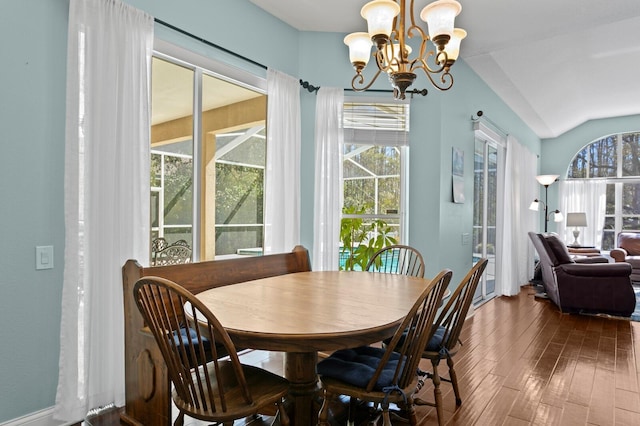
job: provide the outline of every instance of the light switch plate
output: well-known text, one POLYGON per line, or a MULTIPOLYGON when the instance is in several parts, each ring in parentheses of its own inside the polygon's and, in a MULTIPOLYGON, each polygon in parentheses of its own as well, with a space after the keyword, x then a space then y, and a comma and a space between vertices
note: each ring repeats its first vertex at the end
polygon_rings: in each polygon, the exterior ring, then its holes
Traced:
POLYGON ((36 246, 36 270, 48 269, 52 269, 54 266, 53 250, 53 246, 36 246))

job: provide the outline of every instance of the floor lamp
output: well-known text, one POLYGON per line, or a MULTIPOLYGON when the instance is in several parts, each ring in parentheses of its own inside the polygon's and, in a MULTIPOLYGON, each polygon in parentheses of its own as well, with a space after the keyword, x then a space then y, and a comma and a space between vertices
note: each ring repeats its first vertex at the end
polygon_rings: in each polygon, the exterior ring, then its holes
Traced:
POLYGON ((540 175, 536 176, 536 180, 545 187, 545 201, 543 202, 537 199, 532 202, 529 208, 531 210, 539 211, 539 205, 542 204, 544 208, 544 215, 545 219, 544 232, 546 233, 548 230, 548 222, 552 213, 554 216, 554 222, 562 222, 564 218, 561 212, 557 209, 549 213, 548 210, 548 187, 552 184, 558 179, 559 175, 540 175))
MULTIPOLYGON (((558 179, 559 175, 540 175, 535 178, 545 189, 545 201, 543 202, 537 199, 532 202, 529 209, 539 211, 539 205, 543 203, 545 220, 544 229, 545 234, 548 230, 548 222, 551 214, 554 214, 554 221, 559 222, 563 220, 563 214, 557 209, 550 213, 548 211, 548 187, 558 179)), ((545 290, 542 278, 538 286, 538 290, 534 295, 535 298, 544 299, 548 299, 548 296, 545 290)), ((541 275, 540 266, 539 262, 536 266, 541 275)))

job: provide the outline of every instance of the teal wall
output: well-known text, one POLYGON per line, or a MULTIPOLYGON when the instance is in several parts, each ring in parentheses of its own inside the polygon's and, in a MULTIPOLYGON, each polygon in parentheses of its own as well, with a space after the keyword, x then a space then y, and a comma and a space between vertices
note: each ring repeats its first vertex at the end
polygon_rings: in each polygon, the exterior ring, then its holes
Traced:
MULTIPOLYGON (((135 7, 144 10, 156 18, 258 63, 275 68, 292 75, 297 75, 298 53, 298 45, 297 41, 299 32, 246 0, 185 0, 177 2, 173 0, 123 0, 135 7), (242 27, 238 26, 238 16, 242 22, 242 27)), ((172 31, 161 25, 156 25, 156 36, 200 53, 224 60, 229 63, 254 72, 255 67, 210 48, 188 37, 172 31)))
MULTIPOLYGON (((560 179, 565 179, 569 164, 580 150, 588 144, 605 136, 616 133, 640 131, 640 114, 621 117, 591 120, 555 138, 543 139, 541 143, 541 151, 540 174, 555 174, 560 175, 560 179)), ((559 207, 558 192, 558 184, 549 187, 549 208, 555 208, 559 207)), ((552 220, 549 224, 549 231, 555 231, 555 224, 552 220)))
MULTIPOLYGON (((474 139, 471 116, 480 110, 505 130, 511 133, 536 154, 540 154, 540 140, 486 85, 464 62, 460 61, 452 68, 455 80, 454 88, 442 93, 426 82, 426 77, 419 75, 415 87, 429 89, 428 97, 416 96, 411 103, 409 216, 410 244, 422 251, 427 264, 427 276, 433 276, 443 268, 451 268, 454 272, 453 284, 457 283, 471 266, 472 245, 462 245, 462 233, 472 233, 473 195, 473 169, 474 139), (465 204, 452 203, 451 161, 452 147, 463 148, 465 155, 465 204)), ((303 33, 300 37, 300 78, 317 86, 329 86, 349 88, 354 72, 348 60, 348 50, 342 41, 344 34, 318 33, 303 33)), ((313 170, 313 133, 315 106, 315 98, 303 92, 303 149, 302 170, 313 170)), ((303 198, 302 238, 305 245, 312 247, 313 235, 313 175, 303 176, 303 198)), ((374 94, 345 92, 345 96, 371 96, 392 98, 390 93, 374 94)), ((373 88, 389 89, 387 77, 381 76, 373 88)), ((370 64, 363 74, 369 78, 373 73, 370 64)))
POLYGON ((2 58, 0 69, 0 126, 2 130, 0 146, 0 223, 2 238, 0 245, 0 357, 0 422, 53 406, 57 383, 58 367, 60 309, 64 244, 63 187, 66 57, 68 0, 29 0, 8 2, 3 0, 0 10, 0 50, 2 58), (35 246, 54 245, 54 269, 35 271, 35 246))
MULTIPOLYGON (((64 244, 63 178, 67 16, 69 0, 23 0, 3 3, 0 18, 3 64, 0 68, 3 165, 0 169, 1 221, 4 241, 0 246, 0 324, 0 341, 4 342, 0 349, 0 422, 54 406, 58 372, 59 330, 64 244), (53 245, 55 249, 55 268, 47 271, 35 271, 35 248, 39 245, 53 245)), ((472 230, 474 141, 470 115, 480 110, 537 154, 541 154, 541 141, 461 60, 453 67, 456 83, 449 92, 441 92, 421 82, 416 86, 429 88, 429 96, 415 98, 411 103, 410 212, 410 240, 425 256, 429 277, 445 267, 454 269, 454 283, 460 279, 471 265, 471 245, 462 246, 461 234, 472 230), (454 204, 451 200, 451 147, 463 148, 465 156, 465 204, 454 204)), ((342 34, 300 33, 257 8, 247 0, 126 0, 131 4, 165 21, 260 63, 275 68, 319 86, 349 87, 353 71, 348 61, 342 34)), ((313 245, 313 143, 315 120, 315 95, 302 91, 302 217, 301 242, 310 249, 313 245)), ((264 71, 156 25, 158 37, 225 61, 263 76, 264 71)), ((541 172, 551 171, 557 158, 551 147, 555 141, 543 141, 542 160, 549 159, 551 166, 543 165, 541 172)), ((388 89, 385 77, 375 87, 388 89)))
MULTIPOLYGON (((2 227, 2 242, 0 248, 0 324, 0 394, 0 423, 54 406, 58 374, 60 314, 64 258, 64 167, 66 47, 69 0, 21 0, 1 2, 0 11, 0 39, 3 62, 0 68, 0 121, 2 129, 0 180, 0 223, 2 227), (35 246, 54 245, 54 269, 35 271, 35 246)), ((193 0, 176 2, 172 0, 130 0, 131 4, 157 17, 265 65, 270 65, 297 76, 298 58, 298 32, 245 0, 193 0), (249 31, 239 38, 236 16, 250 17, 249 31)), ((156 36, 199 52, 223 59, 233 65, 266 75, 264 71, 156 25, 156 36)))

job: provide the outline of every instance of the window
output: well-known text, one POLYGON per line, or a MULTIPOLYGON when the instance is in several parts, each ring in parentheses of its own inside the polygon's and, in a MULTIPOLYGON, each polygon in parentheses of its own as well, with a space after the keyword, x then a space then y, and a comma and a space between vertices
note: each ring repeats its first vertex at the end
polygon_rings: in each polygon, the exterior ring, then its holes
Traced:
MULTIPOLYGON (((263 204, 266 140, 266 95, 253 88, 228 79, 206 68, 158 54, 153 59, 152 70, 151 189, 151 241, 164 238, 167 245, 178 243, 185 244, 192 248, 194 260, 209 260, 218 257, 261 253, 263 242, 263 204)), ((152 250, 157 250, 159 246, 152 243, 152 250)))
POLYGON ((573 179, 606 179, 606 208, 602 242, 602 250, 610 250, 615 247, 615 239, 617 234, 622 231, 640 231, 640 132, 630 132, 611 135, 604 137, 589 144, 576 154, 569 167, 566 178, 573 179))
POLYGON ((385 222, 389 231, 388 235, 399 242, 404 242, 406 233, 404 215, 407 210, 404 192, 406 187, 409 121, 409 105, 405 103, 388 103, 352 102, 346 101, 344 107, 343 195, 344 193, 343 219, 355 219, 357 224, 361 220, 365 227, 373 225, 358 243, 367 243, 370 239, 380 235, 384 230, 378 228, 375 224, 385 222))
POLYGON ((261 125, 240 129, 235 132, 217 135, 217 146, 215 166, 215 186, 216 190, 215 227, 216 254, 220 255, 261 253, 263 244, 263 202, 266 143, 265 126, 261 125))
POLYGON ((151 234, 152 240, 159 237, 172 241, 184 240, 192 246, 193 188, 193 157, 190 151, 191 144, 182 142, 168 145, 161 149, 152 149, 151 154, 151 234), (178 148, 183 146, 188 153, 170 152, 170 148, 178 148))

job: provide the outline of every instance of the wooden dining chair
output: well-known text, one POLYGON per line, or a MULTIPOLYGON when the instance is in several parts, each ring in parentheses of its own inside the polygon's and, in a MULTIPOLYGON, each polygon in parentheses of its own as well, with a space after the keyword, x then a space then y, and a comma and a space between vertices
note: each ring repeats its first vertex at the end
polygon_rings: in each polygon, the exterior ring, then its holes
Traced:
POLYGON ((289 388, 288 380, 260 368, 241 364, 233 343, 226 331, 214 315, 190 292, 174 282, 158 277, 147 276, 137 280, 133 291, 136 304, 155 339, 164 358, 173 387, 172 398, 180 412, 175 421, 174 426, 183 426, 185 415, 204 421, 221 423, 227 426, 233 425, 235 419, 239 419, 262 412, 273 412, 276 408, 282 425, 289 425, 289 419, 283 407, 283 399, 289 388), (227 357, 220 359, 219 347, 223 348, 227 357), (192 330, 190 334, 184 335, 185 324, 192 330))
POLYGON ((425 267, 423 258, 419 251, 411 246, 403 245, 390 245, 379 250, 369 260, 365 268, 366 271, 400 274, 424 278, 425 267))
POLYGON ((462 280, 450 297, 434 323, 432 335, 421 357, 431 360, 433 372, 420 372, 420 376, 432 379, 434 387, 434 402, 429 402, 419 398, 414 399, 417 405, 427 405, 436 407, 439 426, 444 424, 442 401, 442 394, 440 388, 441 380, 452 383, 455 396, 456 406, 460 406, 462 402, 457 381, 457 377, 454 368, 453 356, 457 353, 461 345, 460 334, 479 282, 488 262, 487 258, 481 258, 472 268, 462 280), (438 370, 439 363, 442 359, 446 359, 449 370, 449 379, 440 377, 438 370))
MULTIPOLYGON (((413 401, 413 397, 418 381, 418 364, 425 346, 431 335, 433 320, 452 275, 451 270, 444 270, 430 282, 425 280, 425 288, 405 317, 387 346, 383 348, 370 346, 363 346, 353 349, 339 350, 317 364, 317 368, 324 395, 323 403, 319 413, 318 426, 330 426, 328 419, 330 400, 339 395, 346 395, 361 401, 371 402, 382 407, 383 426, 391 426, 389 403, 397 403, 406 409, 410 423, 415 426, 417 422, 413 401)), ((353 410, 350 410, 350 422, 352 422, 353 410)))

